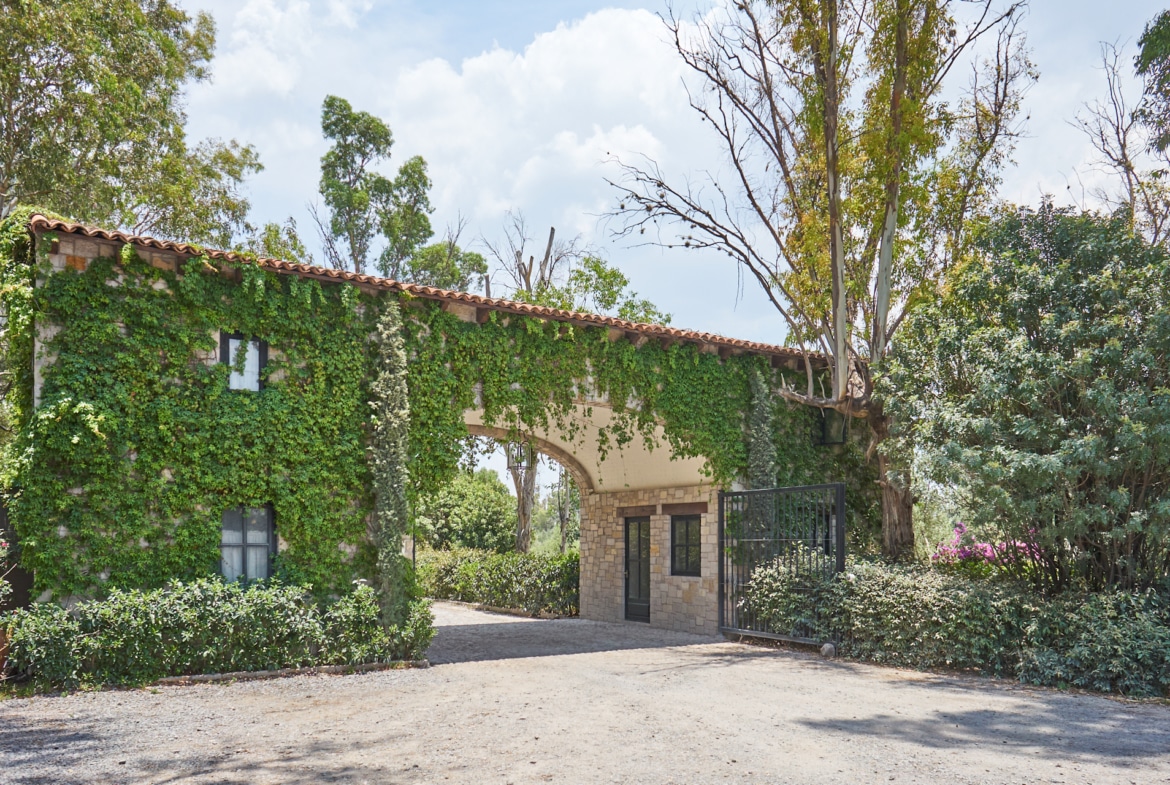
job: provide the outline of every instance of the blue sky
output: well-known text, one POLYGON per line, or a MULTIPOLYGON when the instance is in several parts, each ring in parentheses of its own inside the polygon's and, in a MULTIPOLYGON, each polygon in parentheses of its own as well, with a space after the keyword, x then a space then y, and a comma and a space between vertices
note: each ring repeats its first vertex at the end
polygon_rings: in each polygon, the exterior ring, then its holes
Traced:
MULTIPOLYGON (((315 197, 318 161, 325 148, 317 123, 323 95, 335 93, 388 120, 396 136, 395 160, 421 153, 431 164, 437 228, 461 215, 470 221, 465 240, 497 238, 506 209, 523 210, 537 236, 555 223, 561 236, 578 234, 627 272, 637 290, 674 315, 676 325, 769 342, 782 341, 783 327, 763 298, 720 258, 631 247, 615 242, 597 216, 612 204, 612 193, 603 182, 605 153, 650 152, 677 174, 720 165, 719 153, 685 104, 680 70, 652 14, 666 7, 656 2, 408 2, 401 0, 190 0, 189 8, 210 10, 218 22, 219 43, 213 81, 193 88, 189 102, 191 135, 235 138, 255 144, 267 168, 249 184, 256 221, 296 218, 304 235, 313 235, 305 205, 315 197)), ((1133 42, 1159 5, 1129 0, 1105 3, 1034 1, 1024 24, 1040 78, 1027 97, 1028 131, 1005 178, 1003 193, 1015 201, 1036 202, 1044 192, 1059 196, 1091 175, 1087 144, 1069 124, 1082 102, 1100 94, 1103 82, 1096 68, 1100 41, 1133 42)), ((675 8, 708 7, 693 1, 675 8)))

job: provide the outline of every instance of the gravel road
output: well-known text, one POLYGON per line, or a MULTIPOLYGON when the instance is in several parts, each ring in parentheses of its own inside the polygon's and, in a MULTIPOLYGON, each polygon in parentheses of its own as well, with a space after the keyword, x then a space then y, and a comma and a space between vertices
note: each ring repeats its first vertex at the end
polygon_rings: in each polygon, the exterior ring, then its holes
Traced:
POLYGON ((815 656, 658 631, 634 624, 615 625, 577 620, 540 621, 493 615, 443 603, 435 604, 440 630, 431 652, 431 669, 15 699, 0 702, 0 782, 16 784, 165 783, 291 784, 332 783, 679 783, 1060 783, 1093 785, 1170 783, 1170 706, 1054 692, 977 679, 947 677, 823 660, 815 656))

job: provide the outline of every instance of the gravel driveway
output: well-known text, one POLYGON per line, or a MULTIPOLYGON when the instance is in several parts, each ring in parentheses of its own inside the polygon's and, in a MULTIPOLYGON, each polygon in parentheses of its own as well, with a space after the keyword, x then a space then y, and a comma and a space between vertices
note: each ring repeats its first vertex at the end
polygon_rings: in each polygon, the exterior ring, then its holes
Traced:
POLYGON ((0 783, 353 783, 891 783, 1170 783, 1170 705, 1128 703, 974 679, 946 677, 822 660, 812 656, 653 630, 633 624, 616 625, 576 620, 539 621, 480 613, 456 605, 436 604, 439 634, 431 651, 433 668, 342 676, 312 676, 260 682, 106 692, 0 701, 0 783))

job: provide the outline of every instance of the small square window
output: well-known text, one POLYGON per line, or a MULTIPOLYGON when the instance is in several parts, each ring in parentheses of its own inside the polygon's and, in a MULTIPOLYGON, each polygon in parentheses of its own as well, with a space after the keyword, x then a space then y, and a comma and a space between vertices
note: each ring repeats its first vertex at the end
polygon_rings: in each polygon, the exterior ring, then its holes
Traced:
POLYGON ((671 516, 671 529, 672 575, 701 576, 701 517, 697 515, 671 516))
POLYGON ((272 510, 268 507, 252 508, 233 508, 223 512, 221 534, 221 573, 226 580, 258 580, 270 577, 271 559, 276 549, 272 510))
POLYGON ((223 333, 221 337, 220 354, 220 361, 231 368, 229 378, 229 389, 258 391, 262 388, 261 373, 267 363, 268 347, 267 342, 245 336, 240 333, 232 334, 223 333), (242 350, 244 354, 243 371, 237 371, 235 365, 237 357, 242 350))

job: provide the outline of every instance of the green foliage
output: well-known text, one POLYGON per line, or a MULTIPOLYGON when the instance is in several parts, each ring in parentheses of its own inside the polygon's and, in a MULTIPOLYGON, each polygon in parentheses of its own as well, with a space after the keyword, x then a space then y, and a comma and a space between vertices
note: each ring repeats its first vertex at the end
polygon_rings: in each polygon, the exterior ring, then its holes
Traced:
POLYGON ((1148 590, 1141 593, 1110 592, 1083 596, 1062 597, 1044 606, 1028 625, 1019 676, 1026 683, 1076 687, 1097 691, 1142 696, 1170 694, 1170 604, 1165 597, 1148 590))
POLYGON ((763 373, 758 369, 753 369, 749 376, 751 398, 747 434, 748 460, 747 477, 749 488, 765 488, 774 487, 776 475, 776 448, 774 440, 774 403, 772 391, 768 389, 763 373))
POLYGON ((34 307, 39 319, 61 326, 46 347, 57 359, 46 367, 39 409, 31 411, 31 347, 28 334, 9 333, 4 364, 19 369, 24 383, 12 387, 6 403, 20 432, 5 452, 4 469, 10 513, 22 547, 22 564, 36 573, 37 593, 49 589, 56 598, 97 595, 111 588, 152 587, 213 572, 218 564, 221 515, 226 507, 273 505, 278 534, 287 546, 276 559, 277 573, 333 593, 370 568, 365 521, 371 505, 364 439, 372 364, 372 307, 359 313, 356 289, 263 272, 253 265, 226 265, 227 276, 216 273, 200 259, 188 260, 181 276, 151 266, 130 252, 120 258, 97 260, 84 272, 45 273, 44 286, 31 291, 31 268, 9 258, 0 273, 13 283, 0 291, 5 309, 27 325, 34 307), (261 393, 227 390, 228 367, 213 362, 218 349, 217 330, 238 331, 267 340, 273 347, 261 393))
POLYGON ((1154 585, 1170 573, 1170 390, 1170 305, 1170 261, 1164 249, 1148 245, 1121 220, 1045 207, 1005 212, 987 228, 979 242, 981 257, 948 275, 942 294, 911 312, 885 379, 896 421, 914 426, 901 436, 922 450, 931 479, 955 485, 965 497, 964 519, 990 540, 1013 541, 1040 550, 1038 562, 1018 560, 1018 569, 1052 590, 1071 585, 1139 587, 1154 585))
POLYGON ((562 309, 607 314, 630 321, 665 325, 671 323, 671 315, 660 310, 647 299, 639 298, 636 292, 629 289, 629 279, 617 268, 609 265, 605 260, 595 256, 586 255, 569 271, 565 287, 550 286, 532 299, 538 303, 562 309))
POLYGON ((1135 59, 1135 71, 1144 79, 1144 91, 1143 100, 1136 115, 1153 130, 1152 146, 1159 151, 1165 152, 1170 145, 1170 11, 1162 11, 1148 23, 1138 41, 1139 52, 1135 59))
POLYGON ((516 519, 516 502, 494 470, 484 469, 476 472, 459 472, 453 481, 437 492, 421 498, 415 508, 416 522, 420 530, 426 532, 425 539, 432 547, 441 549, 460 547, 501 552, 511 550, 514 543, 516 519))
POLYGON ((972 580, 924 568, 852 563, 846 573, 828 581, 789 573, 785 568, 759 567, 741 601, 758 613, 772 631, 789 635, 794 630, 819 639, 838 638, 844 655, 895 666, 925 669, 954 669, 1015 678, 1037 685, 1081 688, 1138 696, 1170 695, 1170 602, 1153 592, 1135 593, 1066 594, 1049 601, 1039 601, 1024 585, 1007 581, 972 580))
POLYGON ((403 625, 384 629, 380 624, 375 591, 363 585, 322 608, 304 588, 273 583, 244 585, 211 580, 174 584, 154 591, 115 591, 105 600, 80 603, 67 611, 54 604, 38 604, 0 618, 11 638, 7 662, 14 673, 44 688, 89 685, 132 685, 150 682, 166 676, 265 670, 312 665, 352 664, 419 659, 434 636, 427 602, 414 601, 403 625))
MULTIPOLYGON (((431 302, 416 301, 406 321, 410 354, 411 480, 417 498, 421 490, 441 487, 455 475, 466 433, 462 411, 482 406, 485 422, 518 431, 558 429, 569 438, 578 437, 576 380, 591 379, 593 396, 607 396, 609 401, 638 401, 637 408, 616 408, 614 423, 599 434, 603 451, 617 448, 639 437, 649 439, 660 424, 673 455, 705 458, 707 471, 716 482, 726 483, 744 475, 746 468, 745 415, 750 406, 749 372, 757 367, 772 380, 777 378, 762 358, 746 356, 719 357, 688 344, 665 347, 654 341, 637 348, 629 341, 612 341, 605 328, 586 328, 493 312, 483 325, 465 322, 431 302)), ((855 468, 861 469, 852 477, 861 493, 871 475, 864 470, 860 447, 854 442, 839 452, 814 448, 811 433, 812 409, 780 403, 776 405, 777 463, 788 484, 842 478, 855 468)))
POLYGON ((402 280, 422 285, 457 291, 469 291, 477 287, 487 272, 487 263, 481 254, 459 248, 453 235, 443 241, 429 245, 421 249, 407 260, 405 268, 400 274, 402 280))
POLYGON ((327 259, 336 267, 364 273, 372 260, 374 237, 380 233, 387 243, 377 261, 377 271, 384 276, 402 280, 406 264, 431 237, 429 190, 431 185, 425 160, 416 156, 406 161, 392 181, 371 168, 389 158, 393 144, 392 132, 386 123, 372 114, 354 110, 348 101, 335 96, 327 96, 322 107, 322 132, 333 144, 322 159, 319 190, 331 213, 327 233, 323 227, 327 259), (344 253, 337 246, 338 242, 345 244, 344 253))
POLYGON ((542 612, 568 616, 577 614, 579 602, 579 555, 575 553, 544 555, 529 553, 495 553, 465 549, 446 551, 427 551, 420 554, 418 562, 418 576, 423 592, 429 597, 483 604, 489 606, 522 610, 535 615, 542 612))
POLYGON ((259 257, 268 258, 303 264, 312 264, 313 260, 298 232, 295 220, 290 216, 283 225, 273 222, 267 223, 249 238, 245 246, 245 250, 259 257))
POLYGON ((206 80, 215 42, 214 21, 204 12, 193 18, 169 0, 64 0, 52 3, 16 0, 6 3, 0 17, 0 105, 8 108, 0 116, 0 218, 16 203, 37 203, 90 222, 114 224, 157 235, 228 246, 236 233, 246 229, 248 203, 238 191, 243 178, 261 167, 253 148, 209 139, 189 149, 184 132, 183 90, 192 81, 206 80))
MULTIPOLYGON (((3 451, 2 473, 24 566, 36 571, 36 590, 58 599, 101 596, 112 589, 151 588, 215 573, 223 510, 272 504, 281 545, 275 574, 292 583, 308 583, 324 595, 337 594, 355 577, 374 577, 376 541, 397 554, 391 529, 368 525, 376 493, 391 501, 384 524, 401 534, 406 520, 399 498, 375 481, 367 458, 380 458, 382 409, 397 392, 371 390, 380 358, 395 357, 387 381, 405 379, 410 421, 404 465, 410 467, 407 497, 417 505, 455 478, 466 432, 462 411, 482 405, 487 423, 529 432, 547 425, 579 439, 578 380, 589 379, 596 395, 638 406, 615 411, 616 421, 600 435, 609 451, 663 427, 673 453, 704 458, 711 478, 728 483, 746 471, 745 416, 751 402, 749 372, 756 368, 774 385, 779 379, 762 358, 704 353, 697 346, 612 341, 607 331, 496 313, 482 325, 462 321, 433 301, 404 299, 401 355, 381 351, 398 329, 378 321, 392 311, 389 298, 364 296, 354 287, 266 272, 249 263, 223 264, 219 271, 200 258, 187 260, 180 274, 152 266, 127 248, 120 259, 97 259, 83 272, 49 269, 46 241, 32 261, 22 212, 0 227, 0 301, 9 319, 0 362, 13 370, 3 404, 16 435, 3 451), (261 392, 228 390, 228 367, 215 362, 218 330, 256 336, 271 345, 261 392), (40 406, 32 409, 32 313, 49 327, 40 406), (44 283, 32 289, 35 269, 44 283)), ((812 411, 777 401, 773 421, 780 481, 792 484, 849 478, 854 515, 868 509, 862 489, 872 490, 858 443, 828 450, 812 446, 812 411)))
POLYGON ((3 539, 4 534, 0 531, 0 606, 2 606, 7 600, 12 590, 7 577, 13 565, 9 562, 10 544, 3 539))
POLYGON ((335 96, 326 96, 322 109, 322 130, 325 138, 333 143, 322 159, 319 190, 331 213, 327 238, 341 241, 347 246, 348 258, 337 255, 333 266, 350 267, 358 272, 365 272, 376 227, 371 191, 381 187, 382 176, 367 171, 368 166, 389 156, 393 141, 392 133, 384 122, 369 113, 353 110, 348 101, 335 96))
POLYGON ((407 388, 407 361, 404 348, 401 312, 396 300, 389 300, 383 306, 376 337, 378 347, 377 376, 371 387, 371 409, 369 460, 375 501, 371 528, 377 555, 376 574, 382 621, 387 628, 404 622, 409 605, 407 569, 409 565, 402 553, 402 543, 408 524, 407 487, 408 483, 407 452, 410 415, 407 388))

